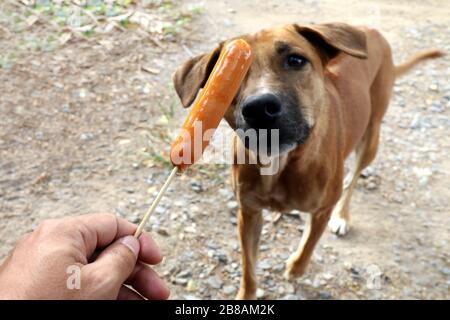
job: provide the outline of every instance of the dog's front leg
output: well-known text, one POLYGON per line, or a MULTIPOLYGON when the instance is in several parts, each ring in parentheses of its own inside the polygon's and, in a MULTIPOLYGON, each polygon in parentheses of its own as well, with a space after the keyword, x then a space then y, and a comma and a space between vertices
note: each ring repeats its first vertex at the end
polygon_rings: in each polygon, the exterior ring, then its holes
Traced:
POLYGON ((287 262, 285 276, 286 279, 290 280, 302 276, 305 272, 308 265, 314 249, 325 229, 330 216, 332 209, 325 209, 314 213, 309 217, 306 228, 304 230, 300 244, 296 252, 291 255, 287 262))
POLYGON ((256 273, 256 267, 259 248, 259 243, 263 222, 262 214, 261 210, 257 210, 244 207, 241 207, 238 213, 238 227, 241 245, 242 267, 242 272, 240 288, 238 293, 235 299, 255 299, 256 297, 257 284, 256 273))

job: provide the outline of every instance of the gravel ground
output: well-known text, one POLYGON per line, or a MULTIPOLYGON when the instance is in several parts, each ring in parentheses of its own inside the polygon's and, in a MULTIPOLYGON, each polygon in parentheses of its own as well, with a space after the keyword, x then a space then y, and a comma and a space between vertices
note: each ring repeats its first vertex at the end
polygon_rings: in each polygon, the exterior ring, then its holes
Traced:
MULTIPOLYGON (((188 111, 181 109, 170 84, 170 74, 190 55, 210 50, 219 41, 231 36, 278 24, 297 22, 343 21, 358 24, 368 24, 379 28, 392 45, 395 61, 399 62, 420 49, 439 48, 450 53, 450 3, 439 1, 369 1, 293 1, 229 1, 204 2, 188 1, 182 7, 202 12, 177 36, 156 42, 134 30, 117 31, 85 40, 73 39, 55 50, 37 52, 21 57, 14 65, 0 69, 2 88, 0 104, 0 259, 5 257, 19 237, 44 219, 91 212, 115 212, 137 223, 169 172, 167 161, 170 139, 188 111)), ((258 270, 260 282, 259 298, 272 299, 448 299, 450 287, 450 231, 449 189, 450 65, 448 56, 422 65, 396 83, 389 110, 384 120, 381 145, 376 161, 364 172, 352 201, 352 231, 344 238, 338 238, 326 232, 316 250, 309 272, 297 281, 290 283, 283 280, 284 262, 297 245, 303 229, 302 215, 294 212, 273 223, 276 213, 266 211, 258 270)), ((162 247, 167 258, 157 269, 171 285, 172 298, 205 299, 231 298, 236 294, 240 275, 239 248, 236 230, 236 203, 230 188, 228 166, 198 165, 185 175, 176 179, 151 220, 148 227, 162 247)), ((12 48, 16 34, 0 37, 0 49, 12 48)))

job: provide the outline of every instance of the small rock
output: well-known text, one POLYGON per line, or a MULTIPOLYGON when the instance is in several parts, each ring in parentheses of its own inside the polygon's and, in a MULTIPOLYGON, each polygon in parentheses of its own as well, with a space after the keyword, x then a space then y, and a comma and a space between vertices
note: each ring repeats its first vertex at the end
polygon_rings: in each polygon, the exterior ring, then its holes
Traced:
POLYGON ((203 192, 203 188, 201 184, 198 182, 194 182, 190 183, 190 186, 193 191, 197 193, 199 193, 203 192))
POLYGON ((166 211, 166 209, 164 207, 160 206, 159 206, 155 209, 155 213, 156 213, 160 215, 164 214, 166 211))
POLYGON ((435 92, 439 91, 438 88, 437 84, 432 84, 429 86, 429 90, 431 91, 435 91, 435 92))
POLYGON ((441 272, 441 273, 447 276, 450 276, 450 268, 448 267, 444 267, 440 270, 441 272))
POLYGON ((83 88, 81 88, 79 92, 79 97, 81 98, 85 98, 87 95, 87 90, 83 88))
POLYGON ((188 283, 188 279, 182 278, 176 278, 175 280, 175 284, 184 286, 185 285, 188 283))
POLYGON ((228 201, 226 205, 228 209, 233 211, 233 210, 237 209, 238 205, 239 204, 235 201, 228 201))
POLYGON ((227 11, 232 14, 236 13, 236 10, 232 8, 229 8, 227 11))
POLYGON ((265 298, 264 297, 265 295, 265 291, 263 289, 259 288, 258 288, 256 293, 256 297, 259 299, 265 298))
POLYGON ((197 287, 197 286, 196 282, 192 279, 191 279, 187 282, 186 289, 188 292, 192 292, 196 291, 197 287))
POLYGON ((155 181, 153 175, 154 174, 151 174, 147 177, 146 182, 148 184, 153 185, 155 181))
POLYGON ((396 194, 392 196, 391 200, 396 203, 402 204, 404 200, 402 196, 400 194, 396 194))
POLYGON ((328 281, 334 278, 334 275, 329 273, 326 273, 322 275, 322 278, 328 281))
POLYGON ((176 42, 177 39, 176 38, 174 34, 170 33, 165 35, 164 36, 164 40, 166 40, 168 42, 176 42))
POLYGON ((231 295, 235 293, 237 290, 238 289, 234 286, 232 285, 228 285, 223 288, 223 292, 227 295, 231 295))
POLYGON ((323 279, 318 278, 320 277, 315 277, 314 281, 312 283, 312 287, 314 288, 318 288, 322 286, 326 285, 327 282, 323 279))
POLYGON ((294 294, 296 291, 294 285, 290 283, 289 282, 286 286, 286 291, 291 294, 294 294))
POLYGON ((44 138, 44 136, 43 132, 39 131, 35 133, 35 138, 38 140, 43 140, 44 138))
POLYGON ((365 186, 366 189, 370 191, 376 190, 378 186, 377 185, 374 181, 369 181, 371 182, 368 182, 365 186))
POLYGON ((215 275, 216 276, 209 277, 207 281, 207 283, 211 288, 216 289, 220 289, 222 287, 223 283, 223 282, 219 277, 215 275))
POLYGON ((332 299, 332 297, 331 293, 323 291, 321 292, 319 292, 319 299, 328 300, 332 299))
POLYGON ((218 190, 219 195, 227 199, 228 199, 232 198, 234 194, 233 193, 233 192, 227 189, 222 188, 218 190))
POLYGON ((315 253, 314 252, 313 257, 316 262, 323 263, 324 261, 324 260, 323 256, 317 253, 315 253))
POLYGON ((233 22, 232 21, 228 19, 224 19, 223 23, 225 27, 226 27, 228 28, 233 26, 233 22))
POLYGON ((395 184, 395 188, 397 192, 401 192, 406 190, 406 185, 404 181, 396 181, 395 184))
MULTIPOLYGON (((125 217, 127 214, 126 209, 124 207, 127 205, 122 203, 122 205, 119 205, 119 206, 115 208, 115 210, 120 216, 125 217)), ((140 219, 140 216, 136 215, 137 218, 140 219)))
POLYGON ((310 279, 306 278, 304 279, 300 279, 300 282, 306 286, 312 286, 312 281, 310 279))
POLYGON ((129 187, 125 189, 126 192, 130 194, 132 194, 136 191, 132 188, 129 187))
POLYGON ((366 168, 361 172, 360 177, 365 178, 363 179, 368 178, 371 176, 375 176, 376 175, 376 171, 374 167, 370 166, 366 168))
POLYGON ((184 228, 184 231, 188 233, 196 233, 197 231, 195 227, 193 226, 188 226, 184 228))
POLYGON ((168 237, 170 235, 168 231, 166 231, 168 230, 163 228, 159 228, 155 231, 159 234, 163 236, 168 237))
POLYGON ((281 300, 299 300, 299 299, 296 295, 292 294, 288 294, 286 295, 282 297, 281 296, 281 300))
POLYGON ((360 275, 361 271, 360 273, 360 270, 354 267, 350 267, 349 272, 350 270, 351 274, 356 275, 360 275))
POLYGON ((94 135, 93 134, 88 132, 89 133, 83 133, 80 135, 80 139, 84 141, 88 141, 93 139, 94 135))
POLYGON ((410 128, 412 129, 416 129, 420 128, 420 114, 418 113, 416 113, 413 119, 410 124, 410 128))
POLYGON ((185 295, 184 298, 186 300, 202 300, 198 297, 193 295, 185 295))
POLYGON ((182 271, 179 273, 177 275, 178 278, 188 278, 192 277, 192 272, 189 270, 185 270, 183 271, 182 271))
POLYGON ((443 105, 441 105, 438 101, 434 101, 431 106, 430 110, 437 113, 441 113, 444 112, 444 108, 443 105))
POLYGON ((174 203, 175 206, 180 207, 184 207, 186 205, 186 201, 182 200, 176 200, 174 203))
POLYGON ((278 256, 281 260, 287 260, 289 257, 289 253, 285 252, 281 252, 283 253, 279 253, 278 256))
POLYGON ((71 112, 70 111, 70 106, 67 104, 66 104, 62 106, 62 112, 67 113, 71 112))
POLYGON ((271 264, 266 260, 261 260, 263 261, 259 262, 258 267, 262 270, 272 269, 270 268, 272 267, 271 264))
POLYGON ((432 171, 430 168, 421 168, 415 167, 414 166, 413 171, 419 179, 419 184, 423 187, 427 185, 428 183, 429 178, 431 177, 433 172, 432 171))
POLYGON ((210 239, 206 244, 207 247, 211 249, 214 249, 215 250, 219 248, 219 244, 214 241, 210 239))
POLYGON ((228 262, 228 258, 226 253, 222 252, 218 251, 220 252, 216 252, 215 251, 214 256, 218 261, 219 262, 223 264, 227 264, 228 262))

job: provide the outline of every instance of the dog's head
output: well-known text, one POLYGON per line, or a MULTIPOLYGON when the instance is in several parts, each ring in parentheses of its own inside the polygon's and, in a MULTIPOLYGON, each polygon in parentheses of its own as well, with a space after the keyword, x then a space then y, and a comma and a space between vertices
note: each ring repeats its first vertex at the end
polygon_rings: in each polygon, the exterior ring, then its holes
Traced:
MULTIPOLYGON (((264 30, 252 35, 240 36, 251 45, 253 53, 253 62, 247 75, 225 117, 232 128, 244 130, 253 129, 279 129, 279 153, 286 152, 305 142, 315 125, 324 103, 325 92, 324 71, 328 62, 341 52, 359 58, 367 58, 365 33, 358 29, 341 23, 314 25, 290 25, 283 27, 264 30)), ((218 58, 224 42, 211 52, 195 57, 184 63, 175 73, 173 77, 175 89, 184 107, 191 106, 200 88, 204 86, 218 58)))

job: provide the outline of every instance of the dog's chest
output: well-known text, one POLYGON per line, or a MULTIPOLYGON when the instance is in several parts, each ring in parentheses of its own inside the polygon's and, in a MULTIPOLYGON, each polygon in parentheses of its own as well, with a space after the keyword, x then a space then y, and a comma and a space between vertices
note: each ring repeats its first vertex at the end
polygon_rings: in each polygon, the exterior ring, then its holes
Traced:
POLYGON ((321 196, 323 195, 323 187, 317 178, 312 178, 311 175, 306 175, 296 172, 286 172, 279 176, 262 176, 258 188, 254 189, 253 193, 262 207, 266 207, 281 212, 287 212, 296 209, 305 212, 312 212, 319 205, 321 196))

